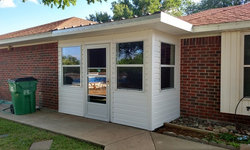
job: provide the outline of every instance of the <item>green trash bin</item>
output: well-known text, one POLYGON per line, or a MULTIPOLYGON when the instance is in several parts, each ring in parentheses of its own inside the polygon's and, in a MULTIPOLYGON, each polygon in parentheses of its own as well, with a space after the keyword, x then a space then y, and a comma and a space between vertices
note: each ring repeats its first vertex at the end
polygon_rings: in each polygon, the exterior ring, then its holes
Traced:
POLYGON ((28 78, 24 78, 10 79, 8 80, 9 88, 9 89, 11 93, 13 106, 14 106, 14 112, 16 115, 20 115, 32 113, 36 111, 36 94, 37 84, 37 79, 36 79, 32 77, 26 77, 28 78))

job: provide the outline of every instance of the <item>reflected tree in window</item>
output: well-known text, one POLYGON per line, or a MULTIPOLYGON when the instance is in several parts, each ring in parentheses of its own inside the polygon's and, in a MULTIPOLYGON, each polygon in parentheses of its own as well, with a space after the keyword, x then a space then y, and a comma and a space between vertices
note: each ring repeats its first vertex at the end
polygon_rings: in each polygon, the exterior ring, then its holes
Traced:
POLYGON ((119 43, 117 47, 117 64, 143 64, 143 42, 132 42, 128 43, 119 43))

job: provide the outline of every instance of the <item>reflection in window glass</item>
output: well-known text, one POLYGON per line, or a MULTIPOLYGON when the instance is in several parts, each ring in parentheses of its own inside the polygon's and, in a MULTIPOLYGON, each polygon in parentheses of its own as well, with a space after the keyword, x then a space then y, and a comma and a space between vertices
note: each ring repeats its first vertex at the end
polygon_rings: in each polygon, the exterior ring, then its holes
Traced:
POLYGON ((117 88, 120 89, 135 89, 142 90, 142 81, 143 83, 142 74, 142 67, 117 67, 117 88))
POLYGON ((77 47, 68 47, 62 48, 62 64, 65 65, 80 65, 81 54, 81 50, 79 46, 77 47))
POLYGON ((246 65, 250 65, 250 35, 246 35, 245 38, 244 53, 244 64, 246 65))
POLYGON ((93 76, 102 75, 106 75, 106 69, 88 69, 88 75, 95 75, 93 76))
POLYGON ((137 42, 121 43, 117 44, 117 64, 143 64, 143 42, 141 41, 142 42, 137 42))
POLYGON ((175 46, 170 44, 162 43, 161 44, 161 64, 170 65, 174 65, 175 63, 175 46))
POLYGON ((72 85, 79 86, 80 84, 80 67, 63 67, 63 84, 66 85, 72 85))
POLYGON ((99 49, 88 49, 88 67, 94 68, 105 67, 106 67, 106 48, 101 48, 99 49))
POLYGON ((88 78, 88 94, 91 95, 95 95, 106 96, 106 77, 90 76, 88 78))
POLYGON ((88 101, 91 102, 97 103, 106 104, 106 97, 90 96, 88 96, 88 101))
POLYGON ((174 67, 162 67, 161 70, 161 89, 172 88, 174 88, 174 67))
POLYGON ((244 96, 246 97, 250 97, 250 67, 246 67, 245 69, 244 67, 244 96))

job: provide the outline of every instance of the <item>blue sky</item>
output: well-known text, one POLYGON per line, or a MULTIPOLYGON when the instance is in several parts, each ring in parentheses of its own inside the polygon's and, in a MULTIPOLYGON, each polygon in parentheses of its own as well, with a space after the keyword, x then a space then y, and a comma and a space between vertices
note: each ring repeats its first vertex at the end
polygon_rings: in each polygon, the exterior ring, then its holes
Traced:
POLYGON ((112 15, 111 9, 110 11, 111 6, 111 2, 115 1, 113 0, 109 0, 106 2, 87 5, 87 4, 86 0, 78 0, 76 6, 74 6, 68 7, 63 10, 61 9, 57 9, 56 7, 52 8, 49 7, 39 3, 39 0, 29 0, 25 3, 22 3, 22 0, 0 0, 0 34, 2 34, 19 30, 51 22, 71 17, 73 16, 86 19, 84 18, 88 16, 88 15, 100 11, 107 12, 112 15))

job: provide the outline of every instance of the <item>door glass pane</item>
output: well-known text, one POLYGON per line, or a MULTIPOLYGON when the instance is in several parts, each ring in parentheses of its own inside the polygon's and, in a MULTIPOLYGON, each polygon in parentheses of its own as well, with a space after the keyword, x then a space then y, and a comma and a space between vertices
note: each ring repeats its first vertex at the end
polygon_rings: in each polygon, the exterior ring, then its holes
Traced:
POLYGON ((174 67, 162 67, 161 70, 161 89, 172 88, 174 88, 174 67))
POLYGON ((106 75, 106 69, 88 69, 88 74, 91 75, 95 75, 93 76, 100 75, 106 75))
POLYGON ((62 64, 65 65, 80 65, 81 53, 81 49, 78 45, 77 47, 68 47, 62 48, 62 64))
POLYGON ((250 68, 249 67, 245 67, 244 70, 244 96, 246 97, 250 97, 250 68))
POLYGON ((88 101, 91 102, 97 103, 106 104, 106 97, 90 96, 88 96, 88 101))
POLYGON ((245 42, 244 47, 244 64, 246 65, 250 65, 250 35, 246 35, 245 37, 245 41, 243 42, 245 42))
POLYGON ((175 63, 175 45, 168 44, 164 43, 161 43, 161 64, 168 65, 174 65, 175 63))
POLYGON ((63 67, 63 84, 66 85, 71 85, 80 86, 80 67, 63 67))
POLYGON ((100 48, 98 49, 88 49, 88 67, 95 68, 100 68, 104 67, 105 69, 106 65, 106 48, 100 48))
POLYGON ((143 64, 143 43, 141 40, 140 42, 136 42, 122 43, 117 44, 117 64, 143 64))
POLYGON ((94 95, 98 96, 98 95, 102 96, 106 96, 106 77, 90 76, 88 78, 88 94, 90 95, 94 95))
POLYGON ((142 90, 142 81, 143 83, 142 74, 142 67, 117 67, 117 88, 120 89, 133 89, 142 90))

